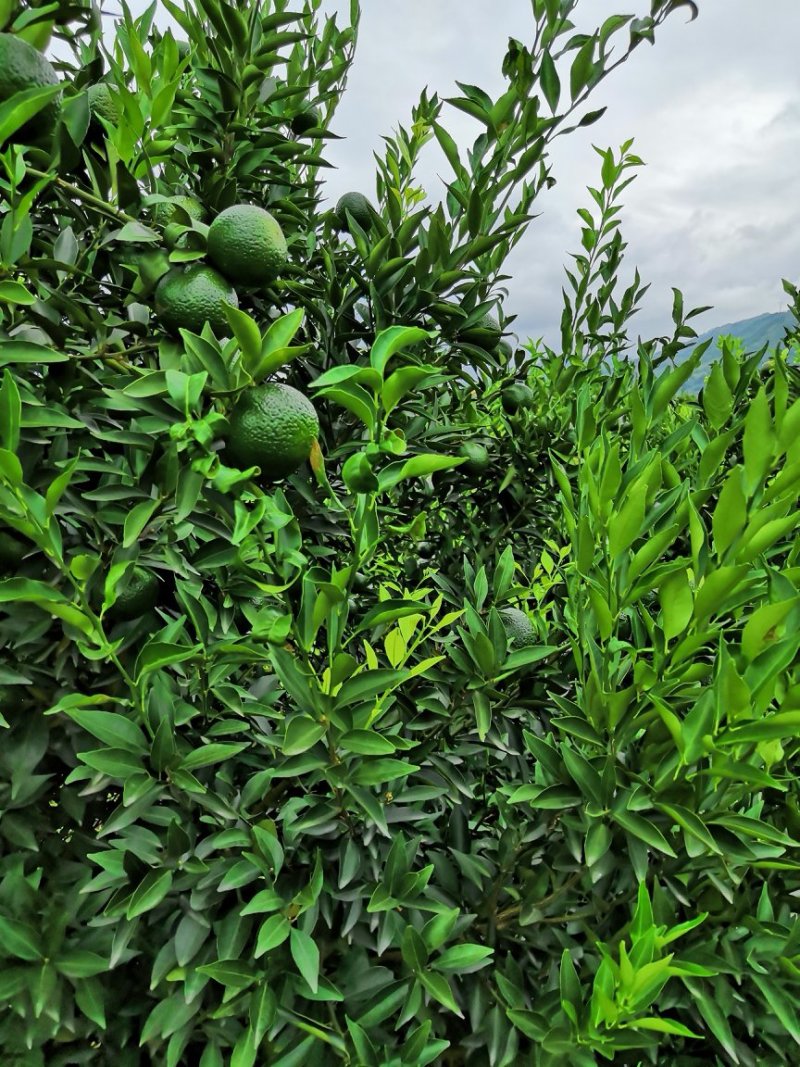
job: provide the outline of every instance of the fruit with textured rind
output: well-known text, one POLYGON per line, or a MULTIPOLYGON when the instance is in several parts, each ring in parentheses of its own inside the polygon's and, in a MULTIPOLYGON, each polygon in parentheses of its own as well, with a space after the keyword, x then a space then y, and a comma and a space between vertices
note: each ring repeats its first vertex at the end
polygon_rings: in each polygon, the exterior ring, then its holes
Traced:
POLYGON ((533 401, 534 393, 527 384, 520 382, 515 382, 502 389, 501 398, 502 405, 507 414, 516 414, 520 409, 528 407, 533 401))
POLYGON ((107 83, 99 82, 89 86, 87 92, 90 113, 93 118, 101 118, 114 125, 118 123, 120 118, 119 107, 111 92, 107 83))
POLYGON ((297 136, 301 136, 311 130, 319 127, 322 121, 319 110, 316 108, 312 107, 304 111, 300 112, 293 117, 290 122, 290 130, 297 136))
POLYGON ((128 575, 126 584, 117 591, 117 598, 114 604, 109 610, 115 620, 122 621, 129 621, 139 618, 154 607, 158 600, 159 583, 155 574, 139 566, 134 566, 133 570, 128 575))
POLYGON ((348 192, 343 195, 337 203, 335 210, 336 219, 341 230, 350 229, 347 217, 347 211, 363 230, 367 231, 371 228, 373 220, 372 213, 372 208, 368 199, 362 194, 358 192, 348 192))
POLYGON ((156 313, 163 327, 170 332, 176 333, 183 328, 199 334, 207 320, 215 331, 229 334, 230 330, 225 313, 226 303, 238 308, 238 298, 235 291, 226 280, 213 268, 203 265, 192 265, 188 269, 172 269, 159 281, 155 294, 156 313))
POLYGON ((514 650, 535 645, 539 640, 533 624, 528 615, 520 609, 512 607, 501 609, 500 616, 502 621, 512 649, 514 650))
POLYGON ((230 415, 227 448, 232 460, 241 468, 258 467, 266 480, 277 480, 294 472, 308 459, 319 432, 319 420, 313 405, 309 399, 293 387, 280 383, 267 383, 250 388, 241 394, 230 415))
POLYGON ((203 204, 194 197, 180 194, 173 197, 168 201, 159 202, 153 209, 153 220, 158 226, 165 227, 175 222, 184 222, 183 211, 191 219, 198 221, 203 221, 206 214, 203 204))
MULTIPOLYGON (((59 79, 54 68, 38 50, 20 37, 12 34, 0 33, 0 104, 18 92, 35 88, 43 88, 59 84, 59 79)), ((19 143, 37 143, 52 133, 60 112, 60 95, 56 95, 47 105, 12 135, 12 140, 19 143)))
POLYGON ((213 220, 209 228, 207 245, 209 259, 231 281, 252 285, 262 283, 275 276, 288 261, 288 249, 286 240, 278 221, 266 210, 256 205, 240 204, 225 209, 213 220))
POLYGON ((463 443, 459 446, 458 453, 459 456, 465 458, 466 462, 460 465, 460 469, 471 474, 480 474, 485 472, 491 464, 491 458, 487 449, 482 445, 476 442, 468 442, 463 443))
POLYGON ((496 317, 489 312, 475 323, 459 332, 459 340, 463 342, 478 346, 490 351, 496 349, 500 344, 502 337, 502 330, 496 317))
POLYGON ((153 221, 164 230, 164 241, 169 249, 186 247, 188 234, 185 228, 190 223, 186 220, 204 222, 207 214, 202 203, 194 197, 186 195, 174 196, 170 201, 158 203, 153 210, 153 221))

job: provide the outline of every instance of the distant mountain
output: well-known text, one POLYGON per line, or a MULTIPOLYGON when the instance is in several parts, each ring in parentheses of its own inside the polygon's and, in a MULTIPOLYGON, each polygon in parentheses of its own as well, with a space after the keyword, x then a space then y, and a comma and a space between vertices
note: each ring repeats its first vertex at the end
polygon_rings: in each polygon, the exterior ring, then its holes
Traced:
MULTIPOLYGON (((746 352, 754 353, 767 344, 770 350, 784 339, 785 330, 794 323, 793 315, 788 312, 768 313, 713 328, 700 335, 682 355, 687 357, 696 345, 709 339, 715 342, 720 336, 731 336, 741 340, 746 352)), ((720 358, 720 350, 716 343, 712 343, 703 355, 699 366, 684 386, 686 392, 695 393, 699 391, 712 364, 720 358)))

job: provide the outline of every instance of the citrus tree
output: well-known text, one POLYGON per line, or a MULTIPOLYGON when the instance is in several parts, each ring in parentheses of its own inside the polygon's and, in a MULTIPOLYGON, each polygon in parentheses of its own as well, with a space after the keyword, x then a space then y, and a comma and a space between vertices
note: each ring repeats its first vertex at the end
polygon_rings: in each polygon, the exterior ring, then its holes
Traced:
POLYGON ((386 139, 373 190, 354 190, 329 207, 321 177, 357 40, 359 5, 326 17, 319 2, 162 4, 176 31, 163 31, 155 4, 137 19, 126 8, 105 45, 97 9, 83 0, 35 5, 0 2, 0 800, 0 1048, 8 1064, 421 1065, 792 1063, 800 1032, 796 1010, 798 629, 798 371, 783 350, 763 369, 759 354, 723 353, 698 398, 681 394, 703 351, 675 359, 695 334, 676 290, 673 335, 632 344, 628 325, 644 291, 638 276, 620 293, 620 196, 639 161, 628 144, 605 152, 565 290, 561 351, 515 339, 503 288, 505 259, 527 229, 535 197, 553 181, 546 158, 552 140, 600 117, 586 105, 595 86, 687 1, 653 0, 648 15, 611 17, 587 35, 573 30, 574 0, 532 0, 531 42, 509 41, 499 99, 467 84, 448 102, 422 93, 409 125, 386 139), (414 170, 426 145, 442 151, 452 171, 440 203, 420 190, 414 170), (481 132, 465 152, 444 126, 445 103, 475 118, 481 132))

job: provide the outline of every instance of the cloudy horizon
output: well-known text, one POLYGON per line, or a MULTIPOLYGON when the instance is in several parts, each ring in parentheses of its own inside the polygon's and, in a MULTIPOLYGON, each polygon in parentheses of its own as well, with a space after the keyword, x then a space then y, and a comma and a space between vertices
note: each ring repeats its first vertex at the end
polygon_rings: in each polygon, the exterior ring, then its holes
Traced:
MULTIPOLYGON (((796 281, 800 272, 800 207, 792 165, 800 156, 800 78, 795 46, 800 37, 800 6, 793 0, 772 0, 767 20, 762 6, 743 0, 700 0, 700 17, 689 24, 687 11, 676 11, 658 33, 655 46, 644 44, 593 93, 589 108, 609 107, 598 124, 557 140, 549 157, 557 185, 538 199, 534 210, 541 213, 510 257, 507 307, 519 335, 558 341, 565 267, 581 236, 577 208, 593 206, 585 187, 598 184, 600 161, 591 145, 615 150, 630 137, 645 164, 623 196, 622 233, 628 244, 620 282, 627 285, 636 266, 650 288, 631 331, 646 338, 670 331, 673 285, 683 290, 686 307, 714 306, 693 322, 698 332, 757 314, 786 310, 781 278, 796 281)), ((382 152, 382 136, 405 124, 423 86, 443 97, 457 95, 456 80, 477 84, 496 98, 503 86, 500 68, 509 35, 529 41, 532 18, 527 0, 489 7, 480 0, 408 0, 402 5, 364 5, 358 51, 346 94, 332 125, 343 140, 330 143, 327 155, 338 169, 327 173, 326 194, 332 199, 354 187, 374 194, 374 152, 382 152)), ((600 0, 577 7, 580 28, 590 28, 612 13, 645 13, 650 5, 640 0, 600 0)), ((428 145, 420 169, 421 183, 434 203, 440 199, 448 169, 435 145, 428 145)), ((465 115, 446 107, 442 119, 461 147, 471 144, 479 128, 465 115)))
MULTIPOLYGON (((692 23, 680 8, 660 29, 654 46, 644 43, 593 92, 588 109, 608 108, 598 123, 556 140, 548 157, 557 185, 535 201, 536 218, 507 261, 509 298, 504 305, 519 335, 558 344, 565 266, 581 241, 577 208, 594 206, 585 188, 598 184, 600 161, 591 145, 617 150, 629 138, 645 165, 623 195, 622 234, 628 245, 619 283, 626 287, 637 267, 649 291, 631 325, 632 336, 654 337, 671 331, 672 286, 682 289, 686 308, 711 305, 713 309, 692 321, 698 332, 788 306, 781 279, 800 280, 800 201, 795 174, 800 152, 800 66, 795 58, 800 34, 800 4, 795 0, 698 0, 699 17, 692 23)), ((374 152, 382 153, 383 136, 408 123, 423 86, 441 98, 458 95, 456 80, 479 85, 495 99, 504 89, 501 66, 510 35, 529 44, 533 24, 529 0, 507 0, 501 5, 479 0, 407 0, 395 5, 364 2, 358 51, 332 130, 342 139, 328 142, 325 153, 335 169, 325 171, 325 196, 330 202, 352 188, 375 196, 374 152)), ((612 13, 647 14, 650 0, 580 0, 574 16, 579 30, 590 31, 612 13)), ((438 204, 450 171, 434 141, 425 147, 418 177, 430 200, 438 204)), ((479 127, 467 116, 446 106, 441 120, 462 149, 472 144, 479 127)), ((173 22, 161 4, 156 19, 162 26, 173 22)), ((135 16, 146 8, 146 0, 130 0, 135 16)), ((329 11, 350 0, 326 0, 329 11)), ((618 51, 627 37, 620 33, 618 51)))

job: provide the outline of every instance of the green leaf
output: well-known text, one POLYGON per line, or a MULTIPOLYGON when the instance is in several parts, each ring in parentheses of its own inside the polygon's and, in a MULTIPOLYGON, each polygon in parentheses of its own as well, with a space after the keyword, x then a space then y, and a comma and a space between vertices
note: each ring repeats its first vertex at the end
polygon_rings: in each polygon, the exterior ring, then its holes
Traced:
POLYGON ((373 435, 377 420, 377 410, 375 402, 368 392, 359 385, 348 382, 340 386, 324 388, 321 392, 324 396, 332 400, 351 411, 373 435))
POLYGON ((60 85, 30 88, 15 93, 3 101, 0 105, 0 147, 32 118, 40 112, 60 94, 61 89, 60 85))
POLYGON ((132 895, 127 907, 126 918, 130 920, 139 916, 156 907, 167 895, 172 885, 173 875, 171 870, 149 872, 132 895))
POLYGON ((751 662, 769 645, 777 641, 776 630, 783 624, 787 617, 800 603, 800 597, 796 596, 786 600, 763 605, 751 614, 743 630, 741 639, 742 651, 747 660, 751 662))
POLYGON ((253 984, 256 977, 250 964, 242 960, 225 959, 196 967, 198 972, 227 987, 238 990, 244 989, 253 984))
POLYGON ((712 614, 718 614, 724 608, 728 598, 744 579, 748 571, 748 566, 725 566, 709 573, 696 593, 694 608, 694 618, 699 623, 712 614))
POLYGON ((262 338, 257 324, 246 312, 229 305, 225 305, 224 311, 234 337, 242 352, 244 359, 243 364, 246 370, 252 375, 261 358, 262 352, 262 338))
POLYGON ((362 729, 347 731, 338 741, 344 751, 367 756, 391 756, 396 750, 396 746, 387 738, 372 730, 362 729))
POLYGON ((15 364, 33 364, 67 362, 70 358, 66 353, 57 352, 50 348, 35 343, 19 341, 6 341, 0 340, 0 365, 15 364))
POLYGON ((15 378, 7 367, 3 373, 2 387, 0 385, 0 443, 5 450, 15 454, 18 447, 20 438, 21 408, 20 394, 15 378))
POLYGON ((403 599, 390 599, 382 601, 375 607, 368 611, 355 630, 356 634, 370 630, 377 626, 386 624, 405 617, 416 615, 427 614, 429 610, 428 605, 419 601, 403 599))
POLYGON ((555 114, 558 106, 561 90, 560 81, 556 66, 549 52, 543 52, 539 74, 539 79, 543 94, 553 114, 555 114))
POLYGON ((261 926, 258 934, 254 954, 256 959, 279 946, 289 937, 292 928, 285 916, 281 914, 271 915, 261 926))
POLYGON ((745 478, 748 492, 751 496, 761 484, 770 469, 776 446, 776 437, 773 429, 769 402, 763 385, 751 403, 745 419, 743 442, 745 478))
POLYGON ((721 855, 722 851, 705 824, 697 814, 686 807, 675 804, 658 803, 657 807, 675 821, 685 832, 693 837, 711 853, 721 855))
POLYGON ((565 948, 562 953, 559 976, 559 985, 561 1006, 571 1023, 577 1026, 583 1007, 583 995, 580 981, 575 966, 568 949, 565 948))
POLYGON ((713 366, 703 387, 702 394, 702 401, 705 414, 711 426, 715 429, 719 429, 728 421, 732 408, 733 400, 730 388, 725 378, 721 363, 717 362, 713 366))
POLYGON ((393 487, 406 478, 415 477, 421 477, 442 470, 451 469, 463 463, 465 459, 431 454, 424 454, 414 456, 407 460, 390 464, 379 473, 379 483, 382 491, 393 487))
POLYGON ((580 48, 571 66, 570 73, 570 88, 571 100, 574 102, 591 81, 595 70, 593 59, 595 44, 595 40, 592 36, 580 48))
POLYGON ((382 404, 387 416, 405 395, 418 387, 428 379, 439 373, 437 368, 429 366, 410 366, 400 368, 391 374, 384 384, 381 393, 382 404))
POLYGON ((372 699, 389 691, 404 681, 408 676, 408 672, 403 670, 392 670, 384 668, 363 671, 344 682, 336 695, 335 706, 337 710, 372 699))
POLYGON ((42 955, 37 932, 25 923, 0 915, 0 955, 30 961, 40 960, 42 955))
POLYGON ((61 953, 54 961, 56 969, 65 976, 72 979, 83 979, 105 973, 110 969, 108 960, 95 952, 79 949, 72 949, 61 953))
POLYGON ((685 629, 692 617, 693 607, 693 593, 689 583, 687 570, 682 568, 669 575, 659 589, 659 598, 661 605, 662 621, 662 630, 667 641, 684 633, 685 629))
POLYGON ((149 745, 140 727, 124 716, 116 713, 76 708, 64 708, 64 712, 84 730, 110 747, 124 749, 138 755, 146 755, 149 751, 149 745))
POLYGON ((202 654, 202 645, 188 646, 180 645, 151 638, 142 649, 136 661, 134 676, 138 682, 148 673, 192 659, 202 654))
POLYGON ((137 543, 142 533, 160 506, 161 502, 157 498, 153 498, 142 501, 131 509, 126 516, 124 525, 123 538, 123 547, 127 548, 137 543))
POLYGON ((626 832, 637 838, 656 850, 677 859, 673 848, 658 828, 652 823, 638 814, 630 811, 621 810, 611 812, 612 817, 626 832))
POLYGON ((30 306, 36 302, 36 296, 20 283, 9 280, 0 281, 0 302, 30 306))
POLYGON ((656 1017, 641 1017, 631 1021, 619 1024, 622 1028, 639 1029, 697 1039, 702 1039, 702 1035, 691 1030, 683 1024, 671 1019, 656 1017))
POLYGON ((443 975, 430 971, 423 970, 418 973, 417 979, 434 999, 462 1019, 463 1014, 456 1001, 449 983, 443 975))
POLYGON ((287 724, 283 743, 281 747, 284 755, 289 756, 296 755, 306 751, 314 746, 325 735, 325 725, 310 717, 302 715, 298 715, 291 718, 287 724))
POLYGON ((477 969, 477 965, 485 965, 494 951, 491 947, 474 944, 464 944, 453 946, 443 952, 433 961, 432 966, 438 970, 465 973, 477 969))
POLYGON ((103 245, 112 241, 138 243, 160 243, 162 239, 158 232, 137 221, 131 221, 126 223, 118 230, 111 233, 102 241, 103 245))
POLYGON ((281 316, 272 322, 265 335, 261 346, 259 367, 258 367, 260 377, 273 373, 282 364, 277 357, 279 353, 287 350, 304 321, 305 313, 304 308, 298 308, 281 316))
POLYGON ((212 743, 196 749, 183 758, 180 765, 183 770, 193 770, 231 759, 250 746, 247 742, 240 743, 212 743))
POLYGON ((386 758, 377 758, 362 761, 356 765, 351 780, 357 785, 379 785, 405 777, 419 770, 419 766, 401 760, 386 758))
POLYGON ((644 525, 645 507, 648 486, 646 480, 642 479, 634 484, 629 491, 620 509, 611 516, 609 523, 609 550, 613 558, 617 557, 628 548, 640 534, 644 525))
POLYGON ((424 330, 418 327, 406 327, 398 325, 389 327, 378 334, 372 346, 370 353, 370 365, 382 375, 389 360, 393 355, 406 348, 420 343, 435 336, 431 331, 424 330))
POLYGON ((731 470, 722 487, 712 518, 712 529, 717 556, 721 558, 727 549, 744 529, 747 523, 747 506, 743 484, 743 470, 739 465, 731 470))
POLYGON ((292 928, 290 936, 290 948, 291 954, 300 973, 313 992, 317 992, 319 981, 319 969, 320 959, 319 950, 313 939, 305 932, 297 928, 292 928))

